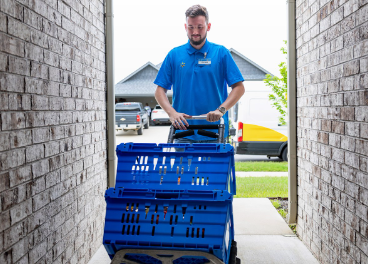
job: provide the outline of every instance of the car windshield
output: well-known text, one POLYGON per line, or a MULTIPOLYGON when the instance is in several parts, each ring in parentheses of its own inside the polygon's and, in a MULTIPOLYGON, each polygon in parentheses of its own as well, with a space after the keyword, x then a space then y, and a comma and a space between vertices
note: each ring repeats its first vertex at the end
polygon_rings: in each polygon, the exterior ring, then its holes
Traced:
POLYGON ((125 103, 123 104, 117 104, 115 110, 120 112, 127 111, 140 111, 140 108, 138 104, 135 104, 125 103))

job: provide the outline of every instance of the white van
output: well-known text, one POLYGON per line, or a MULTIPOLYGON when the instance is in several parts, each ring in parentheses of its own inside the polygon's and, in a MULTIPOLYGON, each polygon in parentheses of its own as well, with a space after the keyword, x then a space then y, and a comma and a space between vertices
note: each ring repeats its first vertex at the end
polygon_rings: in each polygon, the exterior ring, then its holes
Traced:
POLYGON ((234 127, 237 127, 237 136, 235 144, 236 154, 261 155, 266 155, 269 157, 278 157, 287 162, 288 141, 287 132, 287 126, 283 126, 279 125, 279 113, 268 98, 268 96, 271 92, 270 88, 260 81, 253 81, 251 82, 244 82, 245 88, 245 93, 234 108, 230 113, 234 121, 234 127))

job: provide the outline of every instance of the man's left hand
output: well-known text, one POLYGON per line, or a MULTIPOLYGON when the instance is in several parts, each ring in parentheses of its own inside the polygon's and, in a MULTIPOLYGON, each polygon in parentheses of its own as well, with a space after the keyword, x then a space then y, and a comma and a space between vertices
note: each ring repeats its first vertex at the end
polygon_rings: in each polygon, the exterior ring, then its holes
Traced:
POLYGON ((220 110, 214 110, 216 111, 212 111, 207 114, 207 118, 206 120, 210 122, 215 122, 219 120, 220 120, 223 115, 222 112, 218 111, 220 110))

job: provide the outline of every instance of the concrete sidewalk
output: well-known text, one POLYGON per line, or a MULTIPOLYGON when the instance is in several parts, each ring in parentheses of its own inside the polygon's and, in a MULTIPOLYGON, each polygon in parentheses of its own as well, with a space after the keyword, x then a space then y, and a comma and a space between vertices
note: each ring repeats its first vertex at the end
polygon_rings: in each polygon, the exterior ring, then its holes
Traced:
MULTIPOLYGON (((267 198, 235 198, 233 203, 235 232, 235 238, 238 248, 238 256, 241 260, 242 264, 296 264, 317 264, 319 263, 305 246, 294 234, 267 198)), ((102 245, 90 261, 89 264, 107 264, 111 261, 102 245)))

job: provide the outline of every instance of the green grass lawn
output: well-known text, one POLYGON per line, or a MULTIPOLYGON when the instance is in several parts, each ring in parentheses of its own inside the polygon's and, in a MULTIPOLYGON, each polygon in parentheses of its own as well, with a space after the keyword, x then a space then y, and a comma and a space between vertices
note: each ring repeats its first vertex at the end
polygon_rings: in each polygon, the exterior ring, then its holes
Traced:
POLYGON ((288 197, 288 177, 236 177, 237 190, 237 194, 234 198, 256 198, 277 197, 288 197))
POLYGON ((288 162, 235 162, 235 170, 238 171, 255 171, 274 172, 287 172, 288 170, 288 162))

